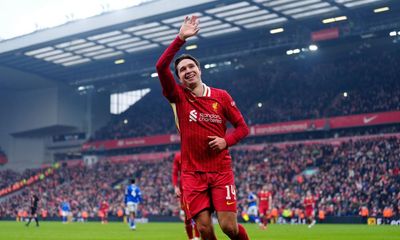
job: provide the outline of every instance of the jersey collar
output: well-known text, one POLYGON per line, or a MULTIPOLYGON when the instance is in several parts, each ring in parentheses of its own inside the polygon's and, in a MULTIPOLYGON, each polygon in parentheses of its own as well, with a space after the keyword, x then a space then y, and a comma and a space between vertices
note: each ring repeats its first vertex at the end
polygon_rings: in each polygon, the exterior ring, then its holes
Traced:
POLYGON ((203 95, 201 96, 206 97, 210 97, 211 95, 211 91, 210 87, 209 87, 205 84, 203 82, 203 95))

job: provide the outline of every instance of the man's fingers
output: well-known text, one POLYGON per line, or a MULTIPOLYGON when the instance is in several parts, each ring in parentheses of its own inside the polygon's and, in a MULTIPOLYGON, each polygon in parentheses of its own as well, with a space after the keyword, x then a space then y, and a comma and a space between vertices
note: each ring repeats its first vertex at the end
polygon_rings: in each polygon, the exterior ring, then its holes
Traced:
POLYGON ((194 15, 191 17, 191 23, 194 24, 198 21, 198 17, 194 15))
POLYGON ((207 137, 210 139, 209 144, 210 146, 216 144, 217 144, 217 140, 216 137, 212 136, 207 137))
POLYGON ((219 151, 220 150, 218 146, 214 146, 212 149, 212 150, 217 151, 219 151))
POLYGON ((217 139, 220 137, 216 136, 208 136, 209 139, 213 139, 209 142, 209 147, 214 150, 216 151, 221 149, 219 140, 217 139))
POLYGON ((190 19, 189 16, 186 16, 184 20, 184 24, 185 23, 189 22, 190 19))
POLYGON ((211 141, 209 145, 212 150, 219 150, 220 149, 217 142, 211 143, 211 141))

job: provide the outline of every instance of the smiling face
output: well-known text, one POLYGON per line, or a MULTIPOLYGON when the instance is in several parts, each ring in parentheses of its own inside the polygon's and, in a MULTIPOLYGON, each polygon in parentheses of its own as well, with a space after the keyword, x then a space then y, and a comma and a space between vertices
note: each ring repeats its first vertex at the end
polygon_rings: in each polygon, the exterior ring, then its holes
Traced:
POLYGON ((176 67, 177 73, 179 77, 181 83, 185 86, 191 89, 193 89, 197 86, 202 83, 201 78, 201 71, 194 61, 192 59, 186 58, 182 60, 181 60, 176 67))

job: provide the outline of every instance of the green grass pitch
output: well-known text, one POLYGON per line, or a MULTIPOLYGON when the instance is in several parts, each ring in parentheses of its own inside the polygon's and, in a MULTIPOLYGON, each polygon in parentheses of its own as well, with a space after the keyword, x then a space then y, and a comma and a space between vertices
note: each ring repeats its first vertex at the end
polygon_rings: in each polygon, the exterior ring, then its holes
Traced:
MULTIPOLYGON (((186 240, 183 223, 159 223, 137 224, 137 230, 133 231, 129 230, 127 225, 122 223, 111 223, 103 225, 98 222, 61 224, 61 222, 41 222, 40 227, 36 227, 33 221, 29 227, 25 227, 24 223, 0 221, 0 240, 111 240, 115 239, 122 240, 186 240)), ((305 225, 270 225, 268 229, 264 231, 259 229, 253 224, 244 224, 247 230, 251 240, 356 240, 400 240, 400 226, 378 226, 356 225, 317 225, 310 229, 305 225)), ((218 239, 229 239, 220 231, 219 226, 215 226, 218 239)))

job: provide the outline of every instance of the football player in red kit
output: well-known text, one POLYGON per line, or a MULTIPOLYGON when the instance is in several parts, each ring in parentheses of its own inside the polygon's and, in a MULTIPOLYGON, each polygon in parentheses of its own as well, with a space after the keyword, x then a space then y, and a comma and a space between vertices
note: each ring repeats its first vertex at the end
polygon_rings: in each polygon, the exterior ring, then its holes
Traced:
POLYGON ((172 176, 172 181, 174 188, 174 189, 176 196, 180 198, 180 204, 181 210, 183 214, 180 214, 185 224, 185 229, 189 240, 193 239, 195 240, 199 239, 200 235, 197 229, 195 222, 191 219, 186 217, 187 205, 184 200, 181 187, 182 186, 180 182, 181 168, 181 156, 180 152, 179 152, 175 154, 173 163, 172 176), (194 230, 194 235, 193 233, 194 230))
POLYGON ((270 187, 267 186, 269 185, 265 185, 261 188, 263 189, 258 193, 259 205, 260 226, 261 229, 266 229, 268 222, 269 217, 271 213, 272 207, 272 195, 270 187))
POLYGON ((314 196, 312 196, 311 191, 307 191, 306 197, 305 197, 303 202, 305 210, 305 214, 306 218, 309 223, 309 225, 308 227, 310 228, 315 225, 316 221, 315 220, 315 201, 316 203, 314 196))
POLYGON ((105 200, 103 200, 100 205, 99 211, 100 213, 101 219, 101 223, 103 224, 108 223, 108 217, 109 205, 107 201, 105 200))
POLYGON ((182 175, 182 190, 183 196, 188 206, 187 217, 195 220, 202 239, 216 239, 212 223, 211 214, 215 209, 221 230, 231 239, 249 239, 243 226, 237 223, 237 209, 236 192, 230 154, 228 148, 247 136, 249 130, 238 108, 232 98, 225 90, 210 87, 202 82, 200 64, 196 58, 186 54, 179 57, 175 60, 175 73, 179 79, 180 85, 176 82, 170 69, 170 65, 174 57, 189 37, 195 36, 199 31, 199 21, 196 16, 186 17, 177 36, 161 56, 156 65, 157 71, 162 87, 164 96, 168 99, 174 111, 177 126, 179 130, 181 139, 182 175), (228 121, 235 127, 231 133, 226 133, 228 121))

